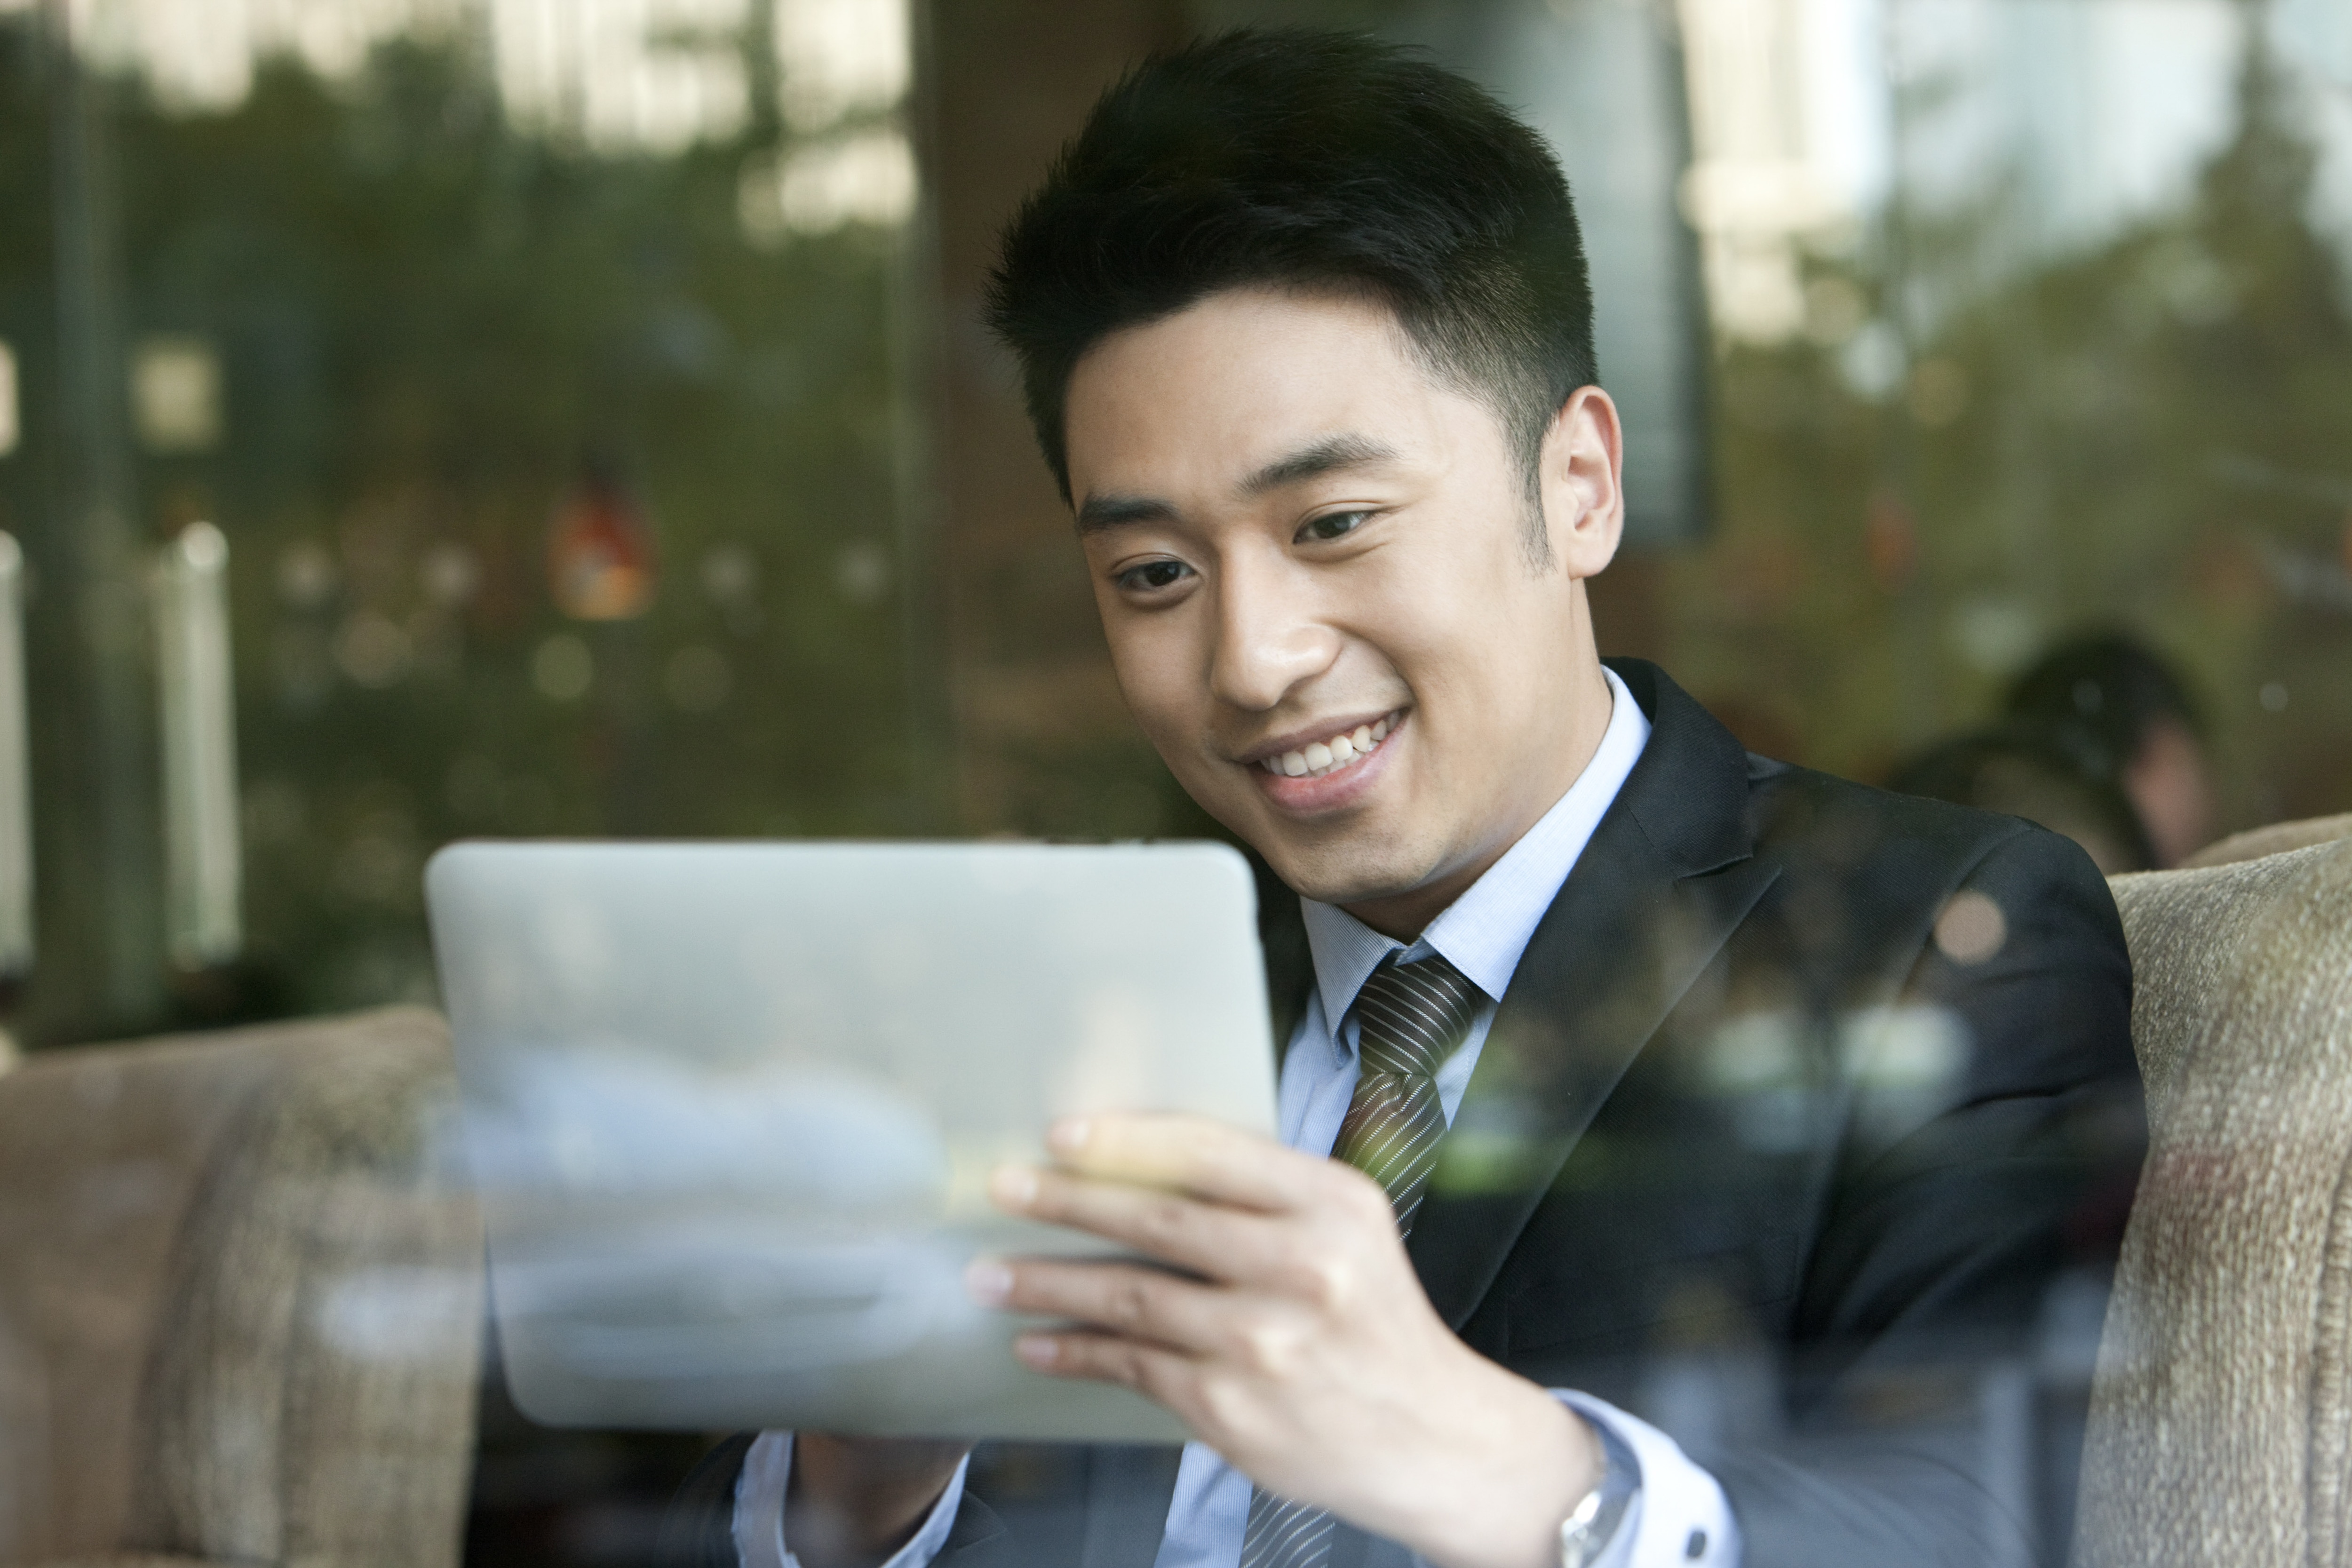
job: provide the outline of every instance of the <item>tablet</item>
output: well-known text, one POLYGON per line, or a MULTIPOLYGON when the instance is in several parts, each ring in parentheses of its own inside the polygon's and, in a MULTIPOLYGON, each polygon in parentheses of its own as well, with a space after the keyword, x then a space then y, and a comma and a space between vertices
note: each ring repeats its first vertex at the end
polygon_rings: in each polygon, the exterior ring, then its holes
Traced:
POLYGON ((1104 1255, 1112 1249, 1079 1234, 1004 1217, 984 1196, 987 1173, 1002 1160, 1042 1161, 1044 1128, 1059 1113, 1123 1110, 1192 1111, 1271 1135, 1276 1079, 1250 871, 1239 853, 1212 843, 1087 847, 1007 843, 468 843, 442 849, 425 870, 428 915, 462 1089, 464 1143, 484 1205, 494 1311, 507 1380, 520 1409, 547 1425, 698 1430, 788 1426, 853 1433, 1059 1440, 1178 1441, 1183 1429, 1163 1408, 1123 1389, 1050 1379, 1018 1365, 1010 1342, 1036 1322, 973 1305, 961 1278, 975 1254, 1104 1255))

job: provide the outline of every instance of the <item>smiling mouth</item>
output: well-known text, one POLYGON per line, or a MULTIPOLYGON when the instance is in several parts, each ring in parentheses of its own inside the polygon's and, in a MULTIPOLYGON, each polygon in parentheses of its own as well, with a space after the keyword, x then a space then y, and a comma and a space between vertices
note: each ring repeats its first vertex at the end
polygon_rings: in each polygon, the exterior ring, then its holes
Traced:
POLYGON ((1402 709, 1374 721, 1261 761, 1256 764, 1274 775, 1295 778, 1319 777, 1339 770, 1361 759, 1381 746, 1403 717, 1402 709))

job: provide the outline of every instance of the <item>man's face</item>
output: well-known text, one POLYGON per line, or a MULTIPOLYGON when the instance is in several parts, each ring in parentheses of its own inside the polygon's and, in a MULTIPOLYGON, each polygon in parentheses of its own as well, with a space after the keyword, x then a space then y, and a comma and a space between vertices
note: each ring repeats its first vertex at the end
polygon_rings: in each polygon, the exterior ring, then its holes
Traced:
POLYGON ((1416 931, 1496 859, 1574 782, 1606 724, 1610 701, 1595 665, 1580 580, 1607 563, 1620 525, 1615 413, 1597 388, 1578 393, 1552 427, 1539 468, 1551 562, 1533 565, 1526 468, 1492 410, 1422 369, 1390 311, 1366 300, 1248 289, 1219 294, 1173 317, 1109 336, 1080 360, 1067 390, 1067 452, 1084 547, 1118 682, 1137 719, 1186 790, 1307 896, 1347 906, 1392 935, 1416 931))

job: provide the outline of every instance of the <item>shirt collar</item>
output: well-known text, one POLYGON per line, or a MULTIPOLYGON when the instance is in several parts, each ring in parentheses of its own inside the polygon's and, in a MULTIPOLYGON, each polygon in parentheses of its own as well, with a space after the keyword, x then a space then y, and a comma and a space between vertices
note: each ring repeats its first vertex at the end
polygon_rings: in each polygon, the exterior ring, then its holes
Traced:
POLYGON ((1612 717, 1593 756, 1562 797, 1410 946, 1374 931, 1337 907, 1304 898, 1300 900, 1325 1025, 1335 1044, 1341 1040, 1340 1023, 1366 979, 1390 953, 1402 951, 1404 963, 1441 954, 1491 999, 1499 1001, 1528 941, 1630 773, 1648 738, 1651 723, 1616 673, 1602 668, 1612 696, 1612 717))

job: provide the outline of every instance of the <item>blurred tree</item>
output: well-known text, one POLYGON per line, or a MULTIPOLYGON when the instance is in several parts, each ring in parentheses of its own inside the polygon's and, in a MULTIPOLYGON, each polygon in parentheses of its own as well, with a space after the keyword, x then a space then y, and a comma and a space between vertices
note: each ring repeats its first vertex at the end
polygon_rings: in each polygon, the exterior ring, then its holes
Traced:
MULTIPOLYGON (((184 112, 155 102, 131 79, 112 84, 129 338, 192 337, 217 356, 226 397, 217 445, 141 458, 146 534, 208 516, 231 540, 253 961, 277 976, 265 1006, 311 1009, 430 993, 417 873, 432 847, 459 835, 888 833, 920 829, 930 810, 907 764, 894 452, 899 402, 890 352, 895 230, 853 223, 822 234, 747 233, 738 210, 747 174, 782 132, 772 114, 672 154, 596 148, 519 131, 502 115, 482 50, 465 36, 386 44, 351 81, 327 83, 289 58, 261 62, 249 94, 226 110, 184 112), (612 476, 656 533, 661 577, 641 618, 567 623, 549 594, 547 534, 560 508, 592 472, 612 476)), ((47 353, 47 133, 27 22, 0 20, 0 331, 38 361, 47 353)), ((69 972, 92 955, 55 942, 36 975, 29 1024, 41 1039, 140 1022, 81 1015, 69 972)), ((0 511, 37 520, 56 504, 36 407, 23 460, 0 467, 0 511)), ((73 875, 64 846, 44 842, 45 905, 73 875)), ((215 983, 188 993, 197 1012, 242 1006, 215 983)))
POLYGON ((2240 822, 2345 809, 2352 791, 2352 580, 2343 555, 2352 483, 2341 435, 2352 408, 2352 330, 2342 258, 2314 227, 2310 212, 2315 154, 2293 79, 2273 54, 2260 6, 2249 6, 2235 134, 2203 167, 2187 201, 2082 253, 2047 255, 2011 180, 1958 208, 1924 212, 1897 195, 1856 254, 1815 262, 1811 290, 1866 301, 1858 331, 1723 353, 1717 375, 1720 533, 1706 549, 1670 563, 1673 663, 1762 742, 1782 744, 1812 764, 1873 777, 1897 750, 1986 715, 2000 682, 2066 629, 2088 624, 2126 626, 2179 662, 2208 700, 2237 778, 2231 814, 2240 822), (1874 372, 1864 351, 1901 346, 1874 372))

